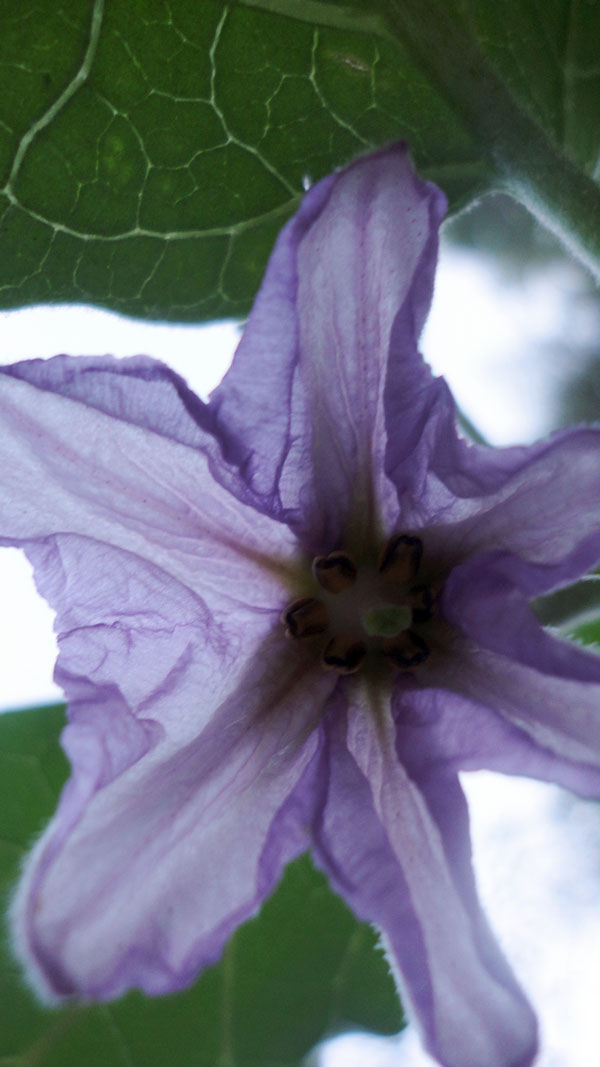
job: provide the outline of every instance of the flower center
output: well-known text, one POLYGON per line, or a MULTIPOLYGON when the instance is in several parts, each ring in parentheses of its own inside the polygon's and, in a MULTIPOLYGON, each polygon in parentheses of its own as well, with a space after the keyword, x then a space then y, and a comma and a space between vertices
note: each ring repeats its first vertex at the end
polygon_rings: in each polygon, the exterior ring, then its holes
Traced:
POLYGON ((353 673, 361 668, 369 656, 381 656, 400 670, 413 670, 428 658, 430 648, 418 628, 432 617, 435 599, 428 585, 418 581, 423 552, 422 542, 415 535, 397 534, 386 543, 377 563, 358 566, 348 554, 338 551, 313 559, 312 574, 317 586, 314 595, 294 600, 281 616, 290 637, 303 641, 313 639, 318 647, 323 666, 343 674, 353 673))
POLYGON ((404 630, 408 629, 412 623, 412 611, 409 605, 405 604, 385 604, 372 607, 363 617, 361 621, 367 635, 374 637, 390 638, 395 637, 404 630))

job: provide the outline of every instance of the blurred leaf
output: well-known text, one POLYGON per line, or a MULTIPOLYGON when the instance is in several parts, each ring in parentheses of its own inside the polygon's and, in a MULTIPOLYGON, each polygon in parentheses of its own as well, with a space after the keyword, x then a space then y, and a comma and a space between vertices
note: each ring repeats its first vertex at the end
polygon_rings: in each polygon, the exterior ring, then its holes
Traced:
POLYGON ((600 28, 595 4, 586 0, 550 0, 542 5, 533 0, 449 0, 382 0, 391 30, 398 35, 449 105, 453 106, 494 171, 492 186, 518 198, 546 225, 600 278, 600 129, 596 120, 600 98, 600 67, 597 62, 600 28))
POLYGON ((571 631, 569 636, 581 643, 587 645, 600 647, 600 619, 596 619, 582 624, 578 626, 571 631))
MULTIPOLYGON (((595 573, 587 575, 575 582, 544 596, 534 599, 531 605, 536 616, 542 624, 559 630, 567 636, 577 638, 589 643, 584 635, 589 632, 594 634, 594 628, 600 625, 597 621, 600 615, 600 575, 595 573)), ((592 636, 591 641, 595 640, 592 636)))
MULTIPOLYGON (((600 162, 600 141, 597 117, 600 110, 600 67, 598 63, 599 30, 598 11, 593 0, 547 0, 542 4, 534 1, 498 3, 493 0, 468 0, 467 7, 474 31, 485 53, 520 106, 530 114, 564 154, 578 164, 587 174, 597 179, 600 162)), ((463 5, 457 0, 456 8, 463 5)))
MULTIPOLYGON (((351 1026, 392 1034, 402 1026, 402 1017, 392 981, 371 929, 355 920, 341 900, 330 891, 324 878, 304 856, 289 867, 283 881, 257 917, 243 926, 231 940, 220 964, 206 971, 193 988, 175 996, 151 999, 135 993, 109 1005, 77 1006, 51 1012, 41 1008, 20 982, 17 968, 4 946, 0 951, 0 1067, 164 1067, 168 1062, 183 1067, 286 1067, 299 1064, 312 1046, 327 1034, 351 1026)), ((14 883, 23 853, 54 810, 60 787, 69 769, 56 741, 64 719, 63 709, 54 707, 0 716, 0 887, 5 894, 14 883)))
MULTIPOLYGON (((575 270, 577 265, 565 254, 565 250, 549 231, 541 227, 533 216, 519 203, 505 194, 491 194, 480 201, 470 210, 454 217, 444 229, 444 238, 454 245, 467 249, 478 255, 484 255, 498 273, 501 280, 514 281, 536 268, 542 268, 550 264, 567 263, 575 270)), ((586 272, 581 270, 582 283, 588 279, 586 272)))

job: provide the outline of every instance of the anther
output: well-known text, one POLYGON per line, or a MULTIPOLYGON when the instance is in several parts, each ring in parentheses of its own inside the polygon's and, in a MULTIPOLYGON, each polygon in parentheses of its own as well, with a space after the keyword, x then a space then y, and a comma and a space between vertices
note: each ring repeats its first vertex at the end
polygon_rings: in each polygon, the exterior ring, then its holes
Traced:
POLYGON ((384 548, 379 561, 379 572, 395 585, 407 585, 413 582, 420 568, 423 551, 423 546, 420 538, 414 536, 401 534, 392 537, 384 548))
POLYGON ((331 639, 325 648, 322 659, 323 665, 328 669, 332 669, 341 674, 348 674, 356 672, 361 666, 366 656, 366 645, 350 636, 342 634, 331 639))
POLYGON ((357 576, 357 567, 353 560, 346 553, 338 551, 331 553, 326 557, 318 556, 313 561, 312 568, 314 576, 321 586, 327 591, 333 594, 340 593, 354 584, 357 576))
POLYGON ((406 630, 392 638, 384 639, 382 643, 382 651, 393 664, 403 670, 411 669, 418 666, 428 658, 430 651, 424 640, 412 630, 406 630))
POLYGON ((295 638, 305 638, 324 633, 328 625, 328 615, 325 605, 316 598, 303 598, 295 601, 288 606, 282 616, 282 620, 286 626, 288 634, 295 638))
POLYGON ((418 585, 411 588, 405 599, 412 609, 412 618, 414 623, 424 623, 431 617, 433 612, 434 598, 432 591, 427 585, 418 585))

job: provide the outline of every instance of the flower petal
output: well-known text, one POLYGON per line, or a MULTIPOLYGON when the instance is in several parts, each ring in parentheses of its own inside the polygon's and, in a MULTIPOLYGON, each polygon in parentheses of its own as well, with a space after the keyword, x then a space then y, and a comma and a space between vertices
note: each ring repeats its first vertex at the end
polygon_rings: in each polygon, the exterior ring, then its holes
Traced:
MULTIPOLYGON (((216 961, 230 932, 254 911, 274 886, 285 863, 306 847, 306 832, 315 793, 313 778, 319 733, 311 729, 311 718, 333 683, 320 672, 307 672, 279 636, 248 668, 234 691, 212 711, 208 725, 183 745, 165 737, 128 767, 104 781, 105 753, 93 720, 79 718, 65 730, 64 743, 75 770, 55 817, 30 858, 12 909, 16 944, 33 980, 47 997, 71 995, 108 999, 135 985, 154 995, 189 985, 202 967, 216 961)), ((199 696, 197 662, 181 663, 173 700, 185 688, 199 696)))
POLYGON ((248 661, 260 653, 264 641, 279 625, 277 608, 267 612, 241 600, 234 611, 212 614, 204 600, 155 566, 137 556, 85 538, 60 534, 37 543, 26 543, 26 551, 33 564, 38 589, 57 613, 55 626, 60 652, 54 677, 67 693, 70 720, 88 722, 101 737, 107 760, 107 775, 114 758, 124 759, 123 721, 141 721, 151 737, 165 737, 180 744, 195 737, 205 725, 211 712, 238 681, 248 661))
MULTIPOLYGON (((437 229, 446 203, 438 189, 414 177, 404 146, 396 146, 360 160, 310 190, 299 211, 280 236, 233 365, 210 403, 219 418, 221 436, 229 438, 228 458, 245 456, 246 476, 254 491, 268 501, 267 509, 284 515, 314 553, 325 552, 354 539, 359 544, 381 518, 388 522, 390 507, 395 517, 398 508, 382 468, 387 431, 382 401, 387 376, 423 372, 416 345, 430 296, 437 246, 437 229), (393 321, 402 320, 402 350, 389 352, 393 321)), ((402 424, 394 423, 394 433, 402 436, 402 424)))
MULTIPOLYGON (((570 574, 571 562, 554 567, 531 564, 507 553, 489 552, 477 555, 453 570, 443 590, 442 609, 445 617, 480 646, 532 667, 545 674, 600 684, 600 657, 573 644, 556 638, 541 627, 529 605, 529 599, 556 585, 556 575, 571 577, 582 573, 579 569, 570 574)), ((590 558, 594 563, 600 553, 600 533, 591 538, 593 549, 590 558)))
MULTIPOLYGON (((466 638, 458 635, 447 655, 432 656, 422 671, 422 680, 426 686, 454 692, 485 708, 493 709, 533 739, 538 746, 567 760, 595 768, 600 765, 600 686, 596 683, 548 675, 503 656, 479 647, 466 638)), ((589 796, 588 778, 584 772, 580 786, 575 783, 570 788, 589 796)))
POLYGON ((343 718, 338 707, 328 725, 330 782, 315 847, 317 861, 327 870, 333 884, 360 916, 381 928, 387 950, 399 973, 404 998, 423 1032, 427 1049, 446 1067, 528 1067, 536 1050, 536 1027, 533 1015, 490 934, 475 897, 470 861, 466 808, 456 778, 445 774, 443 782, 415 782, 405 773, 395 753, 395 730, 390 710, 381 703, 372 708, 356 705, 349 709, 347 737, 343 737, 343 718))
POLYGON ((40 389, 79 401, 84 405, 192 447, 206 448, 208 435, 214 429, 208 407, 189 388, 183 379, 163 363, 141 355, 121 360, 114 357, 74 357, 62 355, 49 360, 39 359, 28 360, 0 368, 1 374, 28 382, 40 389))
MULTIPOLYGON (((305 841, 292 814, 307 798, 301 786, 316 749, 306 724, 318 687, 334 684, 316 671, 316 690, 298 648, 292 658, 278 616, 288 597, 286 566, 295 552, 295 540, 286 528, 244 505, 211 477, 211 442, 194 448, 193 427, 163 426, 158 405, 151 430, 135 412, 146 387, 136 378, 121 378, 110 361, 81 365, 86 384, 64 373, 68 361, 57 360, 35 385, 18 375, 0 375, 4 434, 0 442, 6 488, 1 539, 22 545, 33 560, 39 588, 57 610, 60 652, 57 676, 68 696, 70 721, 63 740, 74 769, 56 817, 30 859, 13 910, 17 945, 44 994, 112 997, 136 982, 152 993, 180 987, 217 956, 229 931, 256 908, 285 862, 305 841)), ((164 418, 176 415, 166 404, 164 418)))
POLYGON ((600 767, 570 760, 541 746, 526 732, 491 708, 447 690, 424 688, 404 691, 401 698, 401 711, 397 718, 397 749, 399 757, 411 777, 418 779, 430 774, 437 775, 483 769, 511 775, 525 776, 557 784, 588 797, 600 797, 600 767))
MULTIPOLYGON (((424 523, 430 527, 424 535, 427 551, 450 566, 484 550, 502 549, 536 563, 553 565, 569 558, 584 571, 592 564, 598 541, 598 516, 600 508, 600 480, 598 473, 600 450, 600 429, 587 428, 561 432, 549 440, 528 448, 486 449, 453 440, 447 426, 427 453, 428 471, 425 488, 421 485, 421 499, 411 504, 410 493, 405 501, 407 517, 414 514, 416 527, 424 523)), ((435 423, 427 427, 429 436, 435 436, 435 423)))
POLYGON ((158 412, 165 382, 152 383, 147 395, 155 429, 144 428, 138 406, 146 394, 133 372, 121 374, 115 361, 71 361, 51 360, 40 372, 39 364, 19 368, 19 376, 0 373, 0 403, 2 414, 0 461, 3 471, 3 509, 0 524, 0 539, 9 544, 40 539, 59 533, 73 533, 117 547, 151 562, 204 598, 212 607, 230 611, 239 601, 270 608, 286 598, 287 565, 296 552, 295 540, 287 528, 242 503, 216 481, 211 472, 217 442, 204 433, 205 450, 201 445, 201 429, 195 431, 182 402, 178 424, 175 404, 165 404, 164 425, 158 412), (40 385, 33 385, 20 377, 28 373, 41 374, 40 385), (74 396, 62 396, 66 379, 74 396), (153 387, 159 390, 152 407, 153 387))

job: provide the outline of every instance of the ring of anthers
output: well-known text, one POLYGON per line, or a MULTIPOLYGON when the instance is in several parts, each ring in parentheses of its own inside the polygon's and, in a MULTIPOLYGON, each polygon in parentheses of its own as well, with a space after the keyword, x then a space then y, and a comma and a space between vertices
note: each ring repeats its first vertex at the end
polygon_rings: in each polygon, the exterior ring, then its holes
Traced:
POLYGON ((340 550, 313 559, 312 574, 320 588, 317 596, 304 596, 291 602, 281 616, 289 637, 303 642, 320 638, 322 666, 342 674, 354 673, 362 667, 370 651, 380 651, 391 665, 404 671, 414 670, 430 656, 429 646, 417 629, 431 618, 435 609, 435 593, 429 585, 418 579, 424 550, 420 538, 407 534, 397 534, 384 546, 377 564, 358 567, 350 555, 340 550))

